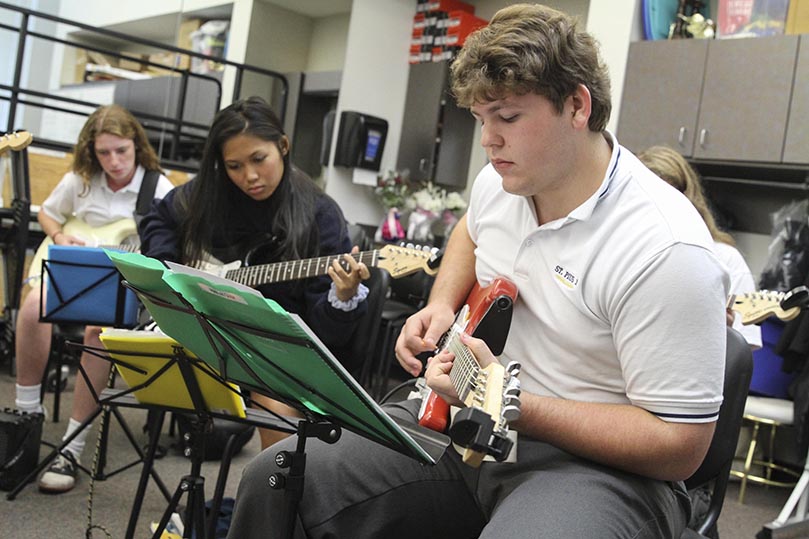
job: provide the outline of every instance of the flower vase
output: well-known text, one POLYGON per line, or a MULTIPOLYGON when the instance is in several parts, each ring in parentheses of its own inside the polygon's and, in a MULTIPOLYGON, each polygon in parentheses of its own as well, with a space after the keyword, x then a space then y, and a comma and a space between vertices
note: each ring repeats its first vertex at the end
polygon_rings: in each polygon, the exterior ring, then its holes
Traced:
POLYGON ((400 221, 400 215, 397 208, 390 208, 385 218, 379 226, 375 235, 375 241, 378 243, 386 242, 391 243, 399 242, 405 238, 405 234, 404 229, 400 221))
POLYGON ((416 208, 410 215, 408 222, 407 238, 411 241, 419 242, 423 244, 432 244, 434 237, 432 230, 433 223, 437 220, 438 216, 433 212, 420 208, 416 208))

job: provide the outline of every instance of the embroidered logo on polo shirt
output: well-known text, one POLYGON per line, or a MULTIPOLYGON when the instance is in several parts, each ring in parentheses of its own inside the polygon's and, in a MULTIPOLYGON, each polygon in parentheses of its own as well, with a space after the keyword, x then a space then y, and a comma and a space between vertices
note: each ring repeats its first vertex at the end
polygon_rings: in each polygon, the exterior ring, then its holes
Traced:
POLYGON ((579 280, 574 274, 569 271, 565 270, 562 266, 557 265, 554 269, 555 273, 555 278, 562 284, 568 288, 572 289, 578 286, 579 280))

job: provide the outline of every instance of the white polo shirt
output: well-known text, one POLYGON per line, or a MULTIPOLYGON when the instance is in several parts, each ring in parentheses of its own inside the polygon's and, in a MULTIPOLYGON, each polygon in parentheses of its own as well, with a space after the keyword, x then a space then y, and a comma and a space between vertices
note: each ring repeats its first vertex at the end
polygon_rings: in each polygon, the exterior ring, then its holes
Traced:
MULTIPOLYGON (((716 255, 725 266, 730 278, 730 289, 729 294, 739 295, 757 291, 752 273, 742 255, 735 247, 721 242, 714 242, 713 248, 716 255)), ((751 346, 762 347, 761 327, 755 324, 747 325, 742 325, 740 313, 735 313, 733 328, 739 332, 751 346)))
MULTIPOLYGON (((112 191, 107 184, 103 172, 92 177, 88 191, 81 177, 73 172, 66 173, 51 193, 43 203, 40 210, 44 212, 62 225, 71 216, 78 218, 92 227, 99 227, 126 218, 132 219, 135 209, 138 195, 145 173, 145 168, 138 166, 131 182, 126 186, 117 191, 112 191)), ((174 186, 165 176, 161 175, 156 185, 154 198, 163 198, 174 186)))
POLYGON ((483 286, 500 274, 516 282, 519 290, 507 343, 501 361, 517 360, 523 365, 520 377, 523 389, 535 394, 581 401, 637 405, 670 422, 709 422, 717 418, 722 396, 726 336, 725 305, 728 292, 728 277, 712 251, 712 239, 693 205, 681 194, 654 175, 610 135, 614 146, 607 174, 597 192, 566 217, 538 227, 533 205, 527 198, 504 192, 500 176, 489 164, 479 173, 472 190, 467 220, 469 233, 476 244, 476 275, 483 286))

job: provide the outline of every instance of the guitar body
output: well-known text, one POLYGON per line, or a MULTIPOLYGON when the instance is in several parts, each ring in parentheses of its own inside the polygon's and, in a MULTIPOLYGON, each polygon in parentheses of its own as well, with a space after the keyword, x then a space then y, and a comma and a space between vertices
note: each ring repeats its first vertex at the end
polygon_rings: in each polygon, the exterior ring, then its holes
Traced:
MULTIPOLYGON (((515 284, 505 278, 499 277, 486 287, 480 287, 477 283, 468 296, 466 304, 458 316, 464 320, 456 320, 456 325, 462 326, 464 332, 483 340, 496 356, 502 353, 510 326, 513 304, 517 297, 517 289, 515 284)), ((445 400, 430 390, 424 398, 419 416, 419 425, 444 433, 449 425, 450 407, 445 400)), ((503 386, 505 375, 503 367, 498 363, 494 363, 483 369, 491 387, 503 386)), ((482 405, 483 409, 500 408, 502 404, 500 400, 494 403, 493 399, 502 399, 501 392, 486 392, 482 405)), ((479 464, 482 455, 478 452, 474 455, 464 456, 464 461, 472 465, 479 464), (473 462, 477 458, 477 464, 473 462)))
MULTIPOLYGON (((136 225, 133 219, 121 219, 100 227, 92 227, 81 220, 76 218, 70 218, 64 223, 62 230, 65 235, 73 236, 84 241, 87 247, 100 247, 121 248, 131 251, 139 248, 139 240, 136 225)), ((29 281, 41 275, 42 260, 46 259, 49 246, 53 244, 51 237, 46 237, 44 241, 39 245, 30 266, 28 276, 29 281)))

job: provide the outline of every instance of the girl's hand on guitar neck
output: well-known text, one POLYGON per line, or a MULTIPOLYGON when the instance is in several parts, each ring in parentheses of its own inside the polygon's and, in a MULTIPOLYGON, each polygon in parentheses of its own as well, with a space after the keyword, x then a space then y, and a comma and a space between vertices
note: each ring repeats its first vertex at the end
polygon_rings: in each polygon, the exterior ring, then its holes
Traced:
POLYGON ((406 371, 416 378, 421 374, 423 367, 422 361, 416 355, 426 352, 436 352, 439 340, 451 325, 455 318, 454 310, 448 306, 432 303, 408 318, 396 342, 395 353, 397 360, 406 371))
MULTIPOLYGON (((335 284, 336 290, 336 294, 339 300, 344 302, 348 301, 356 295, 360 282, 370 277, 370 271, 364 263, 359 262, 352 256, 345 254, 343 257, 343 263, 348 267, 348 271, 336 260, 332 262, 332 266, 328 269, 328 273, 335 284)), ((351 253, 354 254, 359 252, 358 246, 353 246, 351 253)))

